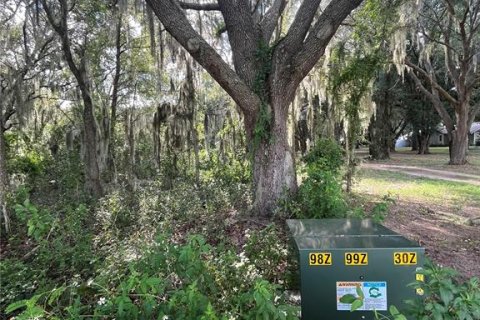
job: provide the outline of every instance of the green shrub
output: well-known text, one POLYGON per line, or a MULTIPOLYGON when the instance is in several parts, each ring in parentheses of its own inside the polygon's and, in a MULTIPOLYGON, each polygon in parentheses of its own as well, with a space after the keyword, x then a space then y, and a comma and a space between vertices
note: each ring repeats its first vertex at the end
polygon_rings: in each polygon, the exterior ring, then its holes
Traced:
MULTIPOLYGON (((409 307, 401 313, 397 309, 395 306, 390 306, 389 310, 390 316, 383 315, 375 312, 375 319, 388 320, 405 320, 407 314, 411 319, 426 320, 473 320, 480 319, 480 283, 478 278, 474 277, 462 283, 458 279, 458 274, 454 269, 437 266, 428 260, 423 269, 416 272, 423 274, 425 281, 420 281, 410 284, 414 289, 423 291, 423 296, 416 299, 406 301, 409 307)), ((351 298, 352 307, 352 311, 358 308, 358 303, 355 307, 351 298)), ((350 298, 345 296, 341 298, 350 298)))
POLYGON ((438 320, 448 319, 457 320, 469 320, 480 319, 480 284, 479 279, 475 277, 463 282, 458 281, 458 274, 454 269, 440 267, 428 261, 426 266, 422 271, 425 277, 426 282, 417 282, 411 285, 416 289, 420 289, 424 291, 424 299, 411 300, 407 303, 412 307, 406 312, 416 319, 423 320, 431 319, 438 320))
POLYGON ((340 170, 344 162, 343 157, 343 153, 341 147, 333 141, 329 140, 321 140, 309 154, 305 157, 307 178, 303 182, 299 189, 297 200, 301 208, 297 213, 301 218, 328 218, 344 216, 347 209, 347 205, 345 201, 341 184, 340 170))
POLYGON ((315 146, 304 158, 305 163, 308 165, 316 163, 326 171, 329 171, 335 174, 339 174, 341 167, 345 164, 344 152, 340 145, 337 144, 334 140, 328 139, 322 139, 317 142, 315 146))
POLYGON ((246 234, 247 240, 244 246, 245 255, 260 272, 263 277, 270 281, 279 282, 284 280, 286 264, 285 263, 288 257, 288 253, 286 245, 287 240, 282 240, 280 231, 276 228, 274 224, 272 224, 261 230, 255 231, 246 230, 246 234))
POLYGON ((202 172, 203 179, 208 181, 211 180, 218 180, 227 185, 234 184, 247 184, 251 182, 251 164, 240 154, 229 153, 225 154, 226 163, 222 163, 219 154, 216 152, 212 151, 207 161, 206 159, 202 172))
MULTIPOLYGON (((0 310, 5 311, 5 306, 21 299, 28 299, 36 295, 44 295, 60 284, 77 281, 78 277, 90 275, 94 271, 96 259, 92 251, 92 232, 88 229, 89 213, 86 206, 81 204, 64 207, 62 211, 55 214, 44 208, 33 204, 29 199, 27 190, 23 188, 10 200, 23 200, 22 204, 15 204, 15 228, 18 229, 8 240, 10 246, 16 249, 6 252, 9 256, 0 263, 0 274, 2 282, 0 292, 0 310)), ((38 312, 37 308, 29 313, 38 312)), ((34 318, 34 316, 26 316, 24 318, 34 318)))
POLYGON ((21 300, 11 304, 7 309, 7 313, 22 312, 17 319, 25 319, 33 315, 73 319, 90 315, 101 318, 132 319, 176 319, 180 320, 195 319, 228 319, 232 317, 239 319, 296 319, 298 310, 284 302, 278 286, 271 284, 257 275, 246 277, 241 262, 241 258, 229 251, 214 250, 201 236, 191 236, 185 245, 177 245, 169 242, 170 235, 163 235, 157 239, 155 246, 140 259, 131 263, 120 279, 112 281, 109 277, 81 281, 39 293, 26 300, 21 300))
POLYGON ((15 209, 16 216, 19 220, 27 225, 28 229, 27 235, 34 238, 38 242, 42 240, 53 226, 54 219, 50 213, 46 210, 40 210, 35 206, 31 203, 29 199, 27 199, 21 204, 16 204, 15 209))
POLYGON ((24 154, 18 154, 14 157, 9 160, 7 164, 8 171, 12 173, 18 173, 27 175, 27 177, 34 178, 39 176, 44 173, 47 166, 49 162, 49 157, 39 152, 34 150, 30 150, 24 154))
POLYGON ((396 202, 394 198, 389 194, 382 196, 382 201, 375 203, 369 213, 365 212, 364 207, 354 206, 353 209, 349 210, 348 215, 350 217, 364 219, 368 218, 372 219, 376 223, 383 223, 389 212, 390 206, 396 202))

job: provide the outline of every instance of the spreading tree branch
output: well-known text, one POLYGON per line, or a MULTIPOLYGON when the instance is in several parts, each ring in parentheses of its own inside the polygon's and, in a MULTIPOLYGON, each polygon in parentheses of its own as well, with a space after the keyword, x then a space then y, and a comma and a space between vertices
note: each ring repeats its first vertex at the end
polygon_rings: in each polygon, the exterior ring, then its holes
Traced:
POLYGON ((427 90, 415 73, 413 69, 410 69, 409 75, 413 80, 418 91, 420 91, 430 100, 434 107, 441 117, 444 123, 447 128, 448 132, 451 132, 454 128, 454 123, 452 119, 447 111, 442 104, 441 100, 439 99, 438 94, 434 94, 436 89, 433 88, 434 93, 427 90))
POLYGON ((418 72, 425 78, 429 81, 430 85, 436 90, 450 103, 454 106, 457 106, 459 102, 454 98, 444 89, 433 79, 431 75, 430 75, 424 70, 416 65, 412 63, 407 59, 405 62, 406 65, 412 68, 418 72))
POLYGON ((281 16, 285 8, 288 1, 286 0, 276 0, 267 12, 261 21, 260 24, 262 31, 263 40, 267 43, 269 42, 276 27, 278 22, 279 17, 281 16))
POLYGON ((338 0, 330 2, 316 22, 300 49, 294 58, 295 69, 300 78, 304 78, 323 54, 327 45, 343 21, 351 12, 353 10, 361 4, 363 0, 338 0))
POLYGON ((203 4, 197 3, 183 2, 179 2, 180 5, 182 9, 194 10, 203 11, 219 11, 220 9, 218 3, 213 3, 203 4))
POLYGON ((283 41, 283 45, 287 54, 293 55, 294 52, 297 52, 298 48, 300 48, 303 41, 311 26, 313 20, 320 4, 321 0, 304 0, 300 6, 286 36, 283 41))
POLYGON ((146 0, 169 33, 188 51, 192 56, 220 85, 234 100, 240 106, 244 112, 253 112, 260 105, 260 101, 259 97, 255 95, 247 84, 240 78, 211 46, 193 29, 177 1, 173 0, 146 0))
POLYGON ((258 54, 258 48, 262 35, 258 24, 256 24, 252 15, 248 1, 219 0, 220 8, 224 19, 230 45, 232 49, 233 60, 236 72, 243 81, 252 89, 258 69, 257 61, 254 57, 258 54))

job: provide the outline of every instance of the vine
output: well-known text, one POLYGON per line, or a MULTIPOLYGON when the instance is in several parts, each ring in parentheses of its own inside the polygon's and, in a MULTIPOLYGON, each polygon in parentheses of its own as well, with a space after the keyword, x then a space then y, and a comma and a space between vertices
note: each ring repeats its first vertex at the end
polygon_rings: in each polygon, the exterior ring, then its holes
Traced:
POLYGON ((270 46, 262 40, 254 57, 260 67, 256 74, 253 86, 253 90, 260 98, 261 102, 260 107, 255 124, 253 135, 253 144, 252 155, 262 141, 270 141, 271 137, 271 124, 272 118, 268 103, 268 97, 269 93, 267 85, 268 78, 271 72, 271 64, 272 56, 275 45, 270 46))

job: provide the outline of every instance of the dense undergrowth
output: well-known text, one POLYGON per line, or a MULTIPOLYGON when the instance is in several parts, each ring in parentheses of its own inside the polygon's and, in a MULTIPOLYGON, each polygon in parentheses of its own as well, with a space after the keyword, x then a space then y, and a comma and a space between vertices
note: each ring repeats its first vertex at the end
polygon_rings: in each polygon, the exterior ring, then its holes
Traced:
MULTIPOLYGON (((28 158, 9 163, 20 178, 15 192, 9 195, 9 208, 12 213, 12 232, 8 235, 2 234, 2 258, 0 264, 0 320, 14 316, 18 319, 81 319, 85 318, 120 319, 298 319, 300 306, 290 297, 290 290, 298 289, 285 234, 285 218, 371 217, 380 222, 388 211, 389 198, 375 205, 368 212, 341 191, 343 156, 340 148, 332 142, 322 140, 305 159, 304 179, 297 196, 284 201, 271 221, 263 221, 250 216, 251 199, 248 166, 233 160, 230 166, 221 166, 214 156, 203 165, 200 185, 196 185, 190 175, 178 176, 169 188, 165 188, 161 174, 154 179, 129 181, 125 177, 109 185, 107 194, 98 201, 90 201, 81 190, 83 175, 78 157, 62 153, 54 160, 45 155, 35 153, 35 161, 28 158)), ((476 319, 479 294, 478 281, 473 279, 463 285, 456 283, 450 273, 431 267, 428 276, 433 280, 427 283, 425 305, 414 304, 413 309, 418 319, 476 319)), ((396 319, 401 319, 398 314, 391 314, 396 319)))

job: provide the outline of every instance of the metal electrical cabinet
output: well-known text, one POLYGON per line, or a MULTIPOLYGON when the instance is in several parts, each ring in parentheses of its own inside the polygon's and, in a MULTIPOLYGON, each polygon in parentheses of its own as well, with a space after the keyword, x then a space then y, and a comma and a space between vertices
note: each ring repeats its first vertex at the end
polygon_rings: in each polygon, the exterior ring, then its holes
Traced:
POLYGON ((416 273, 424 262, 424 249, 417 244, 386 228, 369 220, 353 219, 308 219, 304 220, 286 220, 298 254, 300 276, 302 320, 325 320, 374 319, 373 309, 382 314, 393 304, 399 309, 404 306, 404 300, 418 297, 422 292, 406 286, 416 280, 423 281, 423 275, 416 273), (340 298, 347 295, 359 297, 357 289, 362 290, 364 297, 362 307, 352 313, 349 304, 340 302, 340 298))

